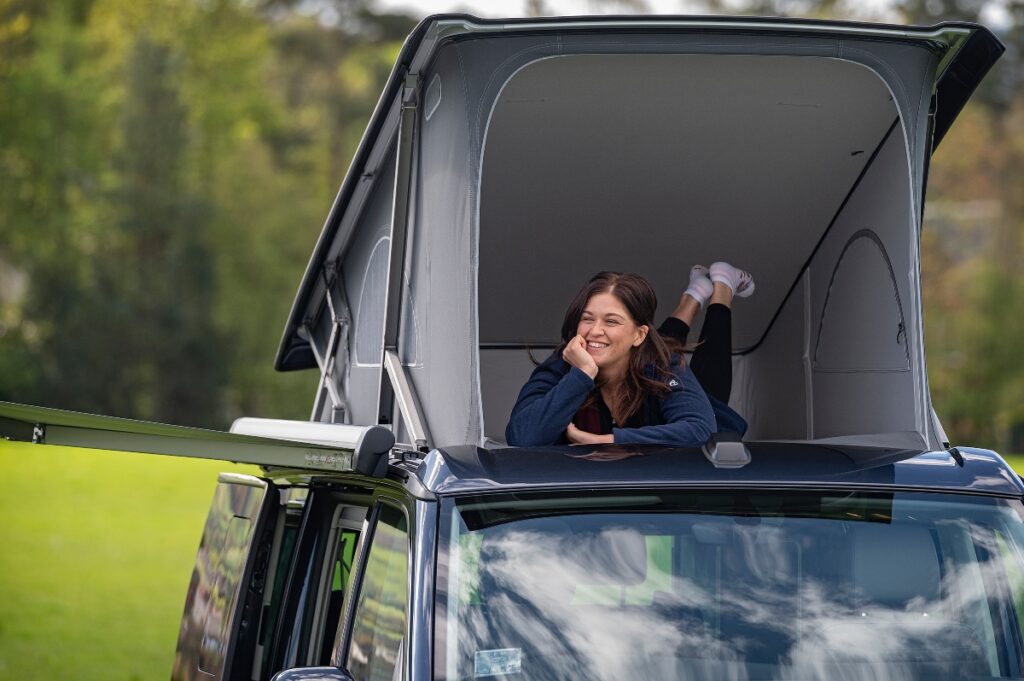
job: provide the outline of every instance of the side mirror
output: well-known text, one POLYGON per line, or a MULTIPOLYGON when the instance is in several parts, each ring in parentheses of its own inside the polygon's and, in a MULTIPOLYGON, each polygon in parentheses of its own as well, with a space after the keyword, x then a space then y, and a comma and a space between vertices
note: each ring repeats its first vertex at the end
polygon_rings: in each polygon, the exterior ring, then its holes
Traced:
POLYGON ((354 681, 353 677, 349 674, 346 670, 334 667, 309 667, 305 668, 296 668, 282 671, 272 677, 271 681, 354 681))

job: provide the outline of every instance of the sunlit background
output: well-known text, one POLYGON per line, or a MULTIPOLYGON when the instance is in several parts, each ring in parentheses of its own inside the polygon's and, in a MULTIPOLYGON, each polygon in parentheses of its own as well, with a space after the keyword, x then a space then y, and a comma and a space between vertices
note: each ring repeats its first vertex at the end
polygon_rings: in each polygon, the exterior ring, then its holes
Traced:
MULTIPOLYGON (((307 258, 404 37, 426 14, 456 10, 488 17, 638 12, 785 15, 928 24, 946 20, 982 21, 994 29, 1009 48, 943 142, 931 166, 922 250, 926 343, 933 400, 953 442, 1024 453, 1024 281, 1020 274, 1024 204, 1024 95, 1021 91, 1024 1, 910 0, 902 2, 670 0, 497 0, 490 2, 361 0, 0 0, 0 399, 222 429, 239 415, 308 419, 316 373, 276 374, 271 363, 307 258)), ((152 464, 109 454, 32 453, 31 448, 0 445, 7 484, 0 515, 0 679, 167 679, 184 591, 216 468, 183 462, 152 464)))

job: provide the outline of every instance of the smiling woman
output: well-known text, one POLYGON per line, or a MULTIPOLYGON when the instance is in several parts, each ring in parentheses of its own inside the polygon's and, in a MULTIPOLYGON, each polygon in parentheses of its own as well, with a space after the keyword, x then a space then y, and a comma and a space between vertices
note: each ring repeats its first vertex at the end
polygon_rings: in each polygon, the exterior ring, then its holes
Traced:
MULTIPOLYGON (((601 271, 578 292, 566 312, 561 331, 562 345, 545 361, 537 367, 521 391, 506 432, 508 443, 518 446, 561 444, 639 443, 700 446, 717 430, 744 431, 745 423, 720 399, 710 400, 693 374, 687 369, 682 352, 689 324, 677 318, 685 331, 664 336, 652 327, 658 300, 649 282, 640 275, 601 271)), ((675 313, 693 321, 683 308, 698 310, 715 286, 707 279, 705 287, 691 285, 675 313)), ((730 298, 736 286, 723 284, 730 298)))
POLYGON ((577 335, 566 345, 565 352, 573 354, 573 366, 578 366, 577 361, 584 363, 584 370, 594 379, 602 367, 606 376, 614 375, 621 378, 627 369, 632 348, 642 345, 650 328, 645 325, 638 325, 629 317, 628 312, 615 296, 610 293, 598 293, 588 300, 579 320, 577 335), (579 355, 580 349, 585 354, 579 355))

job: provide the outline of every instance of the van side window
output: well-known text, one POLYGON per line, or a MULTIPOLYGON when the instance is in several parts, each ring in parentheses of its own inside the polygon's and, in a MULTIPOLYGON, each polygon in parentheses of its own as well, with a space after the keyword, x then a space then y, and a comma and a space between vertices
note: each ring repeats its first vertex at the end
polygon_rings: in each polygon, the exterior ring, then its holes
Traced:
POLYGON ((356 681, 401 678, 400 670, 395 674, 405 633, 407 597, 408 527, 404 513, 390 506, 381 506, 356 604, 346 667, 356 681))
POLYGON ((261 667, 266 679, 286 668, 322 665, 329 661, 344 609, 345 591, 362 527, 372 508, 368 499, 340 496, 330 489, 318 488, 311 492, 307 503, 298 508, 288 503, 289 522, 280 541, 278 579, 274 581, 274 597, 265 600, 268 628, 274 633, 265 635, 272 649, 261 667))
POLYGON ((343 527, 339 534, 337 546, 331 570, 326 622, 328 623, 328 630, 324 632, 321 650, 320 664, 328 664, 337 633, 337 627, 340 622, 344 595, 349 583, 355 556, 355 551, 359 537, 359 531, 343 527))

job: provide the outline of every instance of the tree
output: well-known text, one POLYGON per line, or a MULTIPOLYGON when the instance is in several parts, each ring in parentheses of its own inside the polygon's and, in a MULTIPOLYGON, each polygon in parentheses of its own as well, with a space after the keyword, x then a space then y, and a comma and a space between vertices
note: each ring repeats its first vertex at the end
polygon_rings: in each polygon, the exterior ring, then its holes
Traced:
POLYGON ((0 298, 0 397, 27 400, 58 405, 65 389, 71 390, 60 367, 65 361, 52 355, 63 334, 75 331, 68 322, 82 309, 83 283, 89 276, 90 262, 81 256, 97 244, 96 219, 103 209, 95 197, 102 190, 102 151, 108 140, 101 103, 93 96, 107 85, 102 75, 87 67, 90 44, 84 32, 92 2, 84 1, 51 5, 29 1, 5 3, 0 10, 0 206, 0 278, 15 283, 0 298))
POLYGON ((200 425, 218 425, 225 347, 213 321, 216 284, 207 230, 211 210, 203 198, 194 195, 187 182, 188 117, 175 83, 176 56, 166 47, 141 36, 134 45, 129 66, 123 128, 123 146, 119 154, 122 177, 119 205, 121 209, 119 254, 122 275, 113 302, 120 301, 125 311, 114 320, 129 354, 118 359, 128 364, 128 385, 149 399, 134 402, 133 411, 139 416, 200 425))

